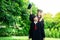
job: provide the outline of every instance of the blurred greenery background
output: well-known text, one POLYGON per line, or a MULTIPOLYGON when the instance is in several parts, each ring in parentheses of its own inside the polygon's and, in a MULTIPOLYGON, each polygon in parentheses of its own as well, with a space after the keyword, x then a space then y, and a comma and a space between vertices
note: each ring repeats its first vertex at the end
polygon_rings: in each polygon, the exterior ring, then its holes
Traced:
MULTIPOLYGON (((28 36, 28 34, 30 26, 29 27, 30 23, 29 18, 30 12, 31 11, 27 9, 29 2, 29 0, 0 0, 0 37, 5 37, 10 36, 8 37, 13 36, 28 36)), ((46 37, 47 37, 51 38, 49 37, 55 38, 60 38, 60 12, 56 13, 56 14, 53 18, 51 13, 45 13, 44 16, 45 32, 46 37)), ((36 13, 36 11, 37 9, 33 3, 32 2, 33 7, 31 8, 34 10, 32 10, 35 15, 36 13)))

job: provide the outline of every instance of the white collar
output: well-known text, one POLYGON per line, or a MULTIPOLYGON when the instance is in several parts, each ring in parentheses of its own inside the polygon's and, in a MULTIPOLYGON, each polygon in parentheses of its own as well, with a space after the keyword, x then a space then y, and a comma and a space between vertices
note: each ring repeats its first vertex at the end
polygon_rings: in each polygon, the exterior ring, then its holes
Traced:
POLYGON ((34 21, 35 24, 38 22, 34 21))

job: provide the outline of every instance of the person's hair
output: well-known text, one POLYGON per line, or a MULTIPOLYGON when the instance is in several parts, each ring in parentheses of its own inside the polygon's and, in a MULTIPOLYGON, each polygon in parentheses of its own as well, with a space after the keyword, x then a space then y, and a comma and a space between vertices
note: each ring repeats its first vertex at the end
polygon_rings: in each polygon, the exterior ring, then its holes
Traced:
MULTIPOLYGON (((36 11, 41 13, 44 12, 40 9, 36 9, 38 10, 36 11)), ((42 15, 40 15, 41 17, 39 18, 42 18, 42 15)), ((37 12, 37 17, 38 15, 38 14, 37 12)))
POLYGON ((38 17, 36 16, 35 15, 33 19, 35 21, 34 19, 37 18, 38 21, 38 17))
POLYGON ((42 13, 43 11, 41 9, 37 9, 37 13, 38 12, 42 13))
POLYGON ((37 17, 36 14, 33 18, 37 17))

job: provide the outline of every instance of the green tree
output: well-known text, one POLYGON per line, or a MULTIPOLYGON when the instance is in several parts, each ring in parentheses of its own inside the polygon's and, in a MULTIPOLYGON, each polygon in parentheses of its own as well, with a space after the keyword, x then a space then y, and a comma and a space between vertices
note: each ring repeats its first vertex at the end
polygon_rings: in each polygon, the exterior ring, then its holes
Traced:
MULTIPOLYGON (((16 34, 17 35, 28 35, 29 27, 30 22, 29 21, 29 16, 30 12, 27 8, 29 3, 29 0, 0 0, 0 26, 5 26, 6 31, 10 28, 10 29, 14 30, 12 29, 16 30, 17 28, 17 33, 19 34, 16 34), (19 29, 23 28, 22 29, 22 30, 19 29), (7 30, 7 28, 8 28, 8 29, 7 30)), ((37 12, 36 11, 35 9, 36 9, 35 5, 33 4, 32 3, 33 7, 33 13, 37 12)), ((5 31, 1 29, 2 30, 0 33, 4 33, 2 31, 5 31)), ((8 32, 4 32, 6 33, 10 34, 8 32)), ((15 34, 14 32, 14 36, 15 34)), ((12 31, 12 33, 13 33, 13 32, 12 31)), ((12 34, 11 33, 11 35, 12 35, 12 34)))

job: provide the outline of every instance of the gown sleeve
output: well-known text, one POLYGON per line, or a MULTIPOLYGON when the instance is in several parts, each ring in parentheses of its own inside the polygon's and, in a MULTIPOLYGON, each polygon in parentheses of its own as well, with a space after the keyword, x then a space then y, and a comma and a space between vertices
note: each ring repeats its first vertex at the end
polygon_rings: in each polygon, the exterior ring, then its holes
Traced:
POLYGON ((29 38, 32 38, 33 28, 32 22, 30 25, 29 36, 29 38))
POLYGON ((31 22, 29 32, 29 38, 32 38, 32 29, 33 31, 32 24, 34 16, 34 14, 30 14, 29 19, 31 22))
POLYGON ((44 26, 44 20, 40 21, 43 22, 41 24, 42 28, 42 32, 41 32, 44 39, 45 37, 44 26))
POLYGON ((33 22, 34 14, 30 14, 29 19, 32 23, 33 22))

